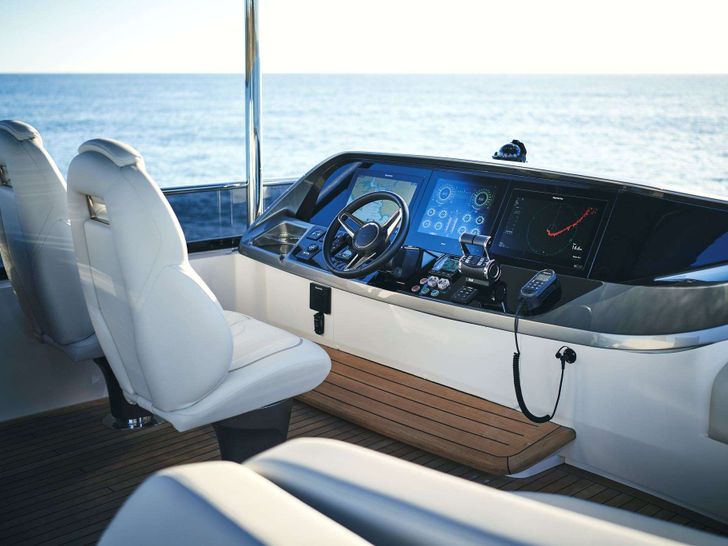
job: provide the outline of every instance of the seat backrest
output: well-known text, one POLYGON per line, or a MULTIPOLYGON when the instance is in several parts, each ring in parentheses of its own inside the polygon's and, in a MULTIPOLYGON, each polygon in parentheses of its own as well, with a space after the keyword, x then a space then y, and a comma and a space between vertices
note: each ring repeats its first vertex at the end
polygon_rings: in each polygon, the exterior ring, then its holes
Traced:
POLYGON ((214 545, 219 546, 287 546, 293 544, 312 544, 347 546, 364 546, 370 544, 343 527, 322 515, 247 468, 231 462, 215 461, 165 469, 148 478, 129 498, 115 516, 99 542, 99 546, 157 546, 161 544, 184 546, 214 545))
POLYGON ((20 304, 37 335, 62 346, 86 339, 94 333, 83 298, 73 250, 66 198, 66 184, 54 161, 45 149, 39 133, 31 126, 21 121, 0 121, 0 255, 20 304))
POLYGON ((228 372, 232 357, 232 336, 220 305, 210 290, 190 266, 183 234, 169 203, 146 171, 143 159, 135 149, 123 143, 106 139, 94 139, 83 144, 70 166, 68 200, 72 234, 85 298, 94 327, 108 361, 127 397, 145 406, 143 399, 162 411, 174 411, 194 404, 217 386, 228 372))

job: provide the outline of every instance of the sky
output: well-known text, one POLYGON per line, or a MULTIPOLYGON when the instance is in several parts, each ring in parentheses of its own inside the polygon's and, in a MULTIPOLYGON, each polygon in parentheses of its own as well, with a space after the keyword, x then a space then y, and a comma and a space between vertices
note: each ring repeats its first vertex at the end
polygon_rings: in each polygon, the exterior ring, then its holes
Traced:
MULTIPOLYGON (((724 30, 728 15, 728 0, 501 0, 259 0, 261 65, 265 73, 728 73, 728 33, 724 30)), ((4 24, 0 36, 0 72, 114 72, 239 73, 243 71, 244 0, 0 0, 0 16, 4 24)))

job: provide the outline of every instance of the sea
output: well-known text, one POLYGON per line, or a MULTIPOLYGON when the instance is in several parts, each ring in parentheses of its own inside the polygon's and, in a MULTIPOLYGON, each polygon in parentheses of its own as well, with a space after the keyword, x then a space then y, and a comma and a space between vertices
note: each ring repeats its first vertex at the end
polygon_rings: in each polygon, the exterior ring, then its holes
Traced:
MULTIPOLYGON (((527 145, 529 165, 727 198, 728 194, 728 76, 390 75, 270 75, 263 75, 262 160, 264 178, 299 177, 327 157, 346 150, 408 153, 488 161, 501 145, 517 138, 527 145)), ((0 75, 0 119, 26 120, 40 131, 46 146, 64 174, 80 143, 95 137, 110 137, 130 143, 143 154, 148 171, 162 188, 241 180, 245 178, 243 75, 74 74, 70 75, 4 75, 0 75)))

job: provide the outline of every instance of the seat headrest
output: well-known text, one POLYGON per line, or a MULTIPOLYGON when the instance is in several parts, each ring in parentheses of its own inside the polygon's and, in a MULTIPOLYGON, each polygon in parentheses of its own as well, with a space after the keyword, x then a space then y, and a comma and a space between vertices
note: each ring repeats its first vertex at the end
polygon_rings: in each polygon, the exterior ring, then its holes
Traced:
POLYGON ((30 140, 36 138, 40 139, 40 133, 33 127, 31 125, 21 121, 11 120, 0 120, 0 129, 5 131, 14 137, 16 140, 21 141, 30 140))
POLYGON ((111 139, 103 138, 96 138, 85 142, 79 147, 78 152, 81 153, 90 151, 98 153, 106 157, 119 167, 124 167, 137 164, 143 167, 143 158, 140 152, 131 146, 122 142, 111 139))

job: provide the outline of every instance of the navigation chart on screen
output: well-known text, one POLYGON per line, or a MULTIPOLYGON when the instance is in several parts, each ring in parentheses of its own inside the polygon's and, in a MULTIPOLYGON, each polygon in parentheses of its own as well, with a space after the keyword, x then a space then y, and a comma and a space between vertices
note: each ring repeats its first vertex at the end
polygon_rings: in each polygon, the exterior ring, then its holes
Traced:
POLYGON ((498 253, 535 261, 544 260, 553 265, 559 265, 578 270, 582 269, 589 254, 605 203, 599 200, 580 197, 550 194, 527 191, 514 192, 510 202, 504 224, 497 235, 496 248, 498 253))
MULTIPOLYGON (((409 206, 410 205, 417 186, 414 182, 368 175, 360 175, 356 180, 347 204, 369 193, 377 191, 387 191, 395 193, 401 197, 409 206)), ((390 201, 376 201, 361 208, 354 215, 362 221, 375 221, 381 225, 385 223, 397 210, 396 204, 390 201)))

